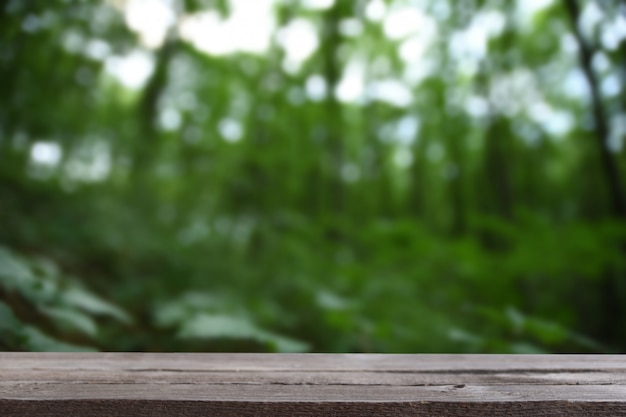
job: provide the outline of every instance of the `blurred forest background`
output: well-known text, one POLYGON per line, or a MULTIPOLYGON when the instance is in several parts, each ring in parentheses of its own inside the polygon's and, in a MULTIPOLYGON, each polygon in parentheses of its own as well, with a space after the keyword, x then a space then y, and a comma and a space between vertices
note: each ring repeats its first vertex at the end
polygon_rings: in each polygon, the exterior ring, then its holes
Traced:
POLYGON ((0 350, 72 350, 350 352, 616 352, 626 351, 626 151, 626 2, 619 0, 113 0, 3 0, 0 9, 0 350))

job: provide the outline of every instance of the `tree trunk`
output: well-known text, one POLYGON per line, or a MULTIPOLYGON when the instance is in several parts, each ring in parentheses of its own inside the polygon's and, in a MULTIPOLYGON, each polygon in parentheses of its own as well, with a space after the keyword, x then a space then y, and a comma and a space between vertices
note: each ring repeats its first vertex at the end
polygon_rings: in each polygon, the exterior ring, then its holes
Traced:
POLYGON ((580 65, 590 88, 592 112, 593 119, 595 124, 595 135, 604 174, 610 196, 611 207, 613 215, 618 218, 626 219, 626 205, 617 160, 609 148, 608 143, 609 132, 606 111, 601 96, 597 77, 592 67, 593 51, 583 37, 578 25, 580 14, 579 6, 576 0, 563 0, 572 26, 572 30, 578 45, 580 65))

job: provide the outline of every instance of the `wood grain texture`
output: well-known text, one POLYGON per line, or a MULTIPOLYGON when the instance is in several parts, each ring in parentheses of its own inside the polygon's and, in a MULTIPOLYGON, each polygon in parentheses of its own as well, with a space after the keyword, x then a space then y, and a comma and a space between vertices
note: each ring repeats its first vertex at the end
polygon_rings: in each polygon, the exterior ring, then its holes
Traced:
POLYGON ((177 416, 386 416, 485 416, 565 415, 570 416, 626 416, 626 357, 619 355, 395 355, 327 354, 193 354, 93 353, 0 353, 0 416, 177 416))

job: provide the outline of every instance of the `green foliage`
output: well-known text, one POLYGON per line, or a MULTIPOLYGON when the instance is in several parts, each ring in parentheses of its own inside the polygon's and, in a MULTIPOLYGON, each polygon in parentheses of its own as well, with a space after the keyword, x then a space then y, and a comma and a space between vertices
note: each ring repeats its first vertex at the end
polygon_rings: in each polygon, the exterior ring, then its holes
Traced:
POLYGON ((245 310, 240 313, 227 313, 227 307, 224 302, 224 297, 211 297, 189 292, 177 300, 173 300, 157 307, 155 313, 155 323, 161 327, 178 329, 176 337, 184 340, 191 339, 200 340, 204 339, 212 341, 223 339, 239 340, 243 341, 250 340, 260 344, 269 351, 282 352, 299 352, 308 350, 307 344, 275 333, 261 328, 245 315, 245 310))
POLYGON ((133 0, 68 3, 64 0, 29 2, 12 0, 0 7, 0 222, 0 348, 20 350, 101 350, 324 352, 621 352, 626 345, 626 330, 620 320, 626 313, 626 234, 624 129, 624 40, 618 2, 587 1, 579 18, 568 15, 563 2, 443 1, 404 2, 400 0, 314 3, 291 0, 271 2, 265 13, 231 0, 174 0, 151 12, 133 0), (577 54, 581 38, 593 54, 591 77, 577 54), (253 14, 255 38, 238 45, 253 14), (307 36, 311 38, 311 54, 304 55, 307 36), (265 39, 261 28, 266 20, 270 31, 265 39))
POLYGON ((608 348, 584 336, 571 331, 557 322, 524 315, 514 308, 510 307, 503 310, 483 308, 475 312, 475 316, 483 322, 479 333, 473 333, 457 328, 452 328, 448 335, 452 341, 458 343, 464 351, 477 352, 492 352, 520 354, 527 353, 548 353, 562 350, 564 346, 577 351, 607 351, 608 348))
POLYGON ((2 345, 5 349, 23 349, 37 351, 69 351, 94 350, 90 347, 60 341, 65 337, 90 344, 97 342, 99 331, 98 318, 111 319, 127 324, 132 320, 124 311, 87 290, 77 280, 63 274, 52 261, 42 258, 21 256, 0 246, 0 293, 7 302, 0 302, 1 329, 3 334, 2 345), (56 337, 44 333, 51 324, 56 337))

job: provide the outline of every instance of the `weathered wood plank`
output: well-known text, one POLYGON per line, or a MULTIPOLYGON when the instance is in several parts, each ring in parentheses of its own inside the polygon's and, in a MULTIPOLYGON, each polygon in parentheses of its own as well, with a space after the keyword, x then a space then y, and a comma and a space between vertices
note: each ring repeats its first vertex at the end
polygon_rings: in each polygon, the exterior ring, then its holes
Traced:
MULTIPOLYGON (((481 373, 463 372, 459 373, 377 372, 364 371, 356 372, 256 371, 240 371, 234 372, 212 371, 188 371, 184 372, 151 370, 147 371, 116 371, 106 372, 80 369, 72 371, 71 375, 74 382, 89 383, 112 383, 137 384, 146 382, 172 384, 238 384, 255 385, 270 384, 293 385, 373 385, 414 386, 473 384, 515 384, 560 385, 587 384, 600 385, 617 384, 626 385, 626 373, 612 372, 574 372, 513 372, 481 373)), ((2 381, 15 383, 46 382, 63 382, 66 377, 61 371, 40 370, 36 371, 21 371, 10 370, 2 372, 2 381)))
POLYGON ((0 369, 24 369, 36 367, 43 369, 76 369, 80 367, 109 370, 114 369, 172 369, 178 371, 192 370, 251 371, 263 371, 267 370, 284 371, 302 370, 307 371, 360 371, 364 370, 397 371, 420 371, 455 372, 465 370, 496 371, 511 370, 538 370, 543 371, 552 369, 565 370, 626 370, 626 361, 624 355, 489 355, 433 354, 418 355, 408 354, 270 354, 206 353, 45 353, 0 352, 0 369))
POLYGON ((626 359, 620 355, 329 355, 187 354, 96 353, 82 354, 46 353, 0 353, 0 416, 36 415, 41 416, 106 416, 154 415, 167 416, 214 415, 226 416, 325 415, 367 416, 372 415, 396 415, 415 416, 438 415, 460 416, 485 415, 519 416, 526 415, 626 415, 626 359))

